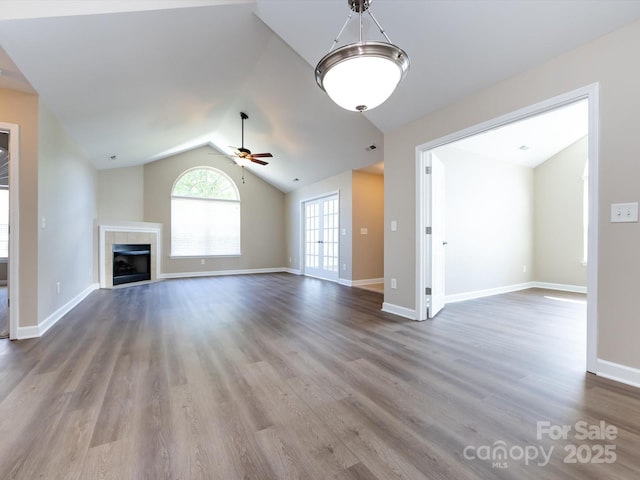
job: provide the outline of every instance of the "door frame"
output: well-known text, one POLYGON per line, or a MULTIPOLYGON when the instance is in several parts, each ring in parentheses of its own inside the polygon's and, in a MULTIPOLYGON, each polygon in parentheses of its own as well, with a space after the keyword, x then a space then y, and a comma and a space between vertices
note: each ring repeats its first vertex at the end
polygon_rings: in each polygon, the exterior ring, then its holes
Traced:
POLYGON ((429 208, 425 208, 425 229, 429 229, 429 233, 425 230, 425 255, 423 259, 428 260, 429 265, 425 267, 425 286, 430 289, 429 293, 425 292, 426 313, 425 318, 433 318, 445 307, 445 292, 444 288, 445 274, 445 257, 444 204, 445 182, 444 164, 433 150, 425 151, 426 168, 430 168, 430 172, 425 174, 425 197, 429 202, 429 208), (438 279, 438 274, 443 277, 438 279))
POLYGON ((18 338, 19 320, 19 125, 15 124, 0 122, 0 130, 9 134, 9 224, 10 228, 9 241, 8 278, 9 306, 8 310, 9 318, 9 337, 12 341, 18 338))
POLYGON ((465 138, 570 104, 580 100, 588 99, 588 153, 589 177, 588 181, 589 211, 587 282, 587 320, 586 371, 593 373, 597 373, 598 290, 598 232, 599 190, 598 186, 599 170, 599 83, 595 83, 551 98, 420 145, 415 148, 416 206, 416 320, 421 321, 426 319, 426 272, 425 261, 427 253, 425 233, 426 221, 425 216, 427 195, 426 166, 429 151, 465 138))
MULTIPOLYGON (((316 201, 325 198, 337 196, 338 200, 339 218, 339 233, 341 232, 342 224, 342 216, 340 190, 335 190, 301 199, 299 203, 300 221, 299 263, 301 275, 310 276, 306 273, 305 256, 305 240, 306 236, 305 225, 306 216, 305 211, 305 203, 312 201, 316 201)), ((338 248, 338 274, 336 280, 323 278, 321 279, 340 283, 340 267, 342 260, 342 249, 340 244, 342 235, 339 235, 338 248)))

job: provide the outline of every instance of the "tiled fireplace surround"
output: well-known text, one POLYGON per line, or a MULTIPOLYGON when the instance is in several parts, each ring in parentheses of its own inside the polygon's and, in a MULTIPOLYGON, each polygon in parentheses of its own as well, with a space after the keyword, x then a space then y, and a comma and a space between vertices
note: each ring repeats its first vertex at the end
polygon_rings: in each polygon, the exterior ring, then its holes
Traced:
MULTIPOLYGON (((100 288, 113 288, 113 255, 112 248, 113 244, 149 244, 151 256, 151 277, 150 281, 157 281, 160 268, 160 258, 158 254, 160 250, 161 224, 151 223, 137 223, 121 224, 99 225, 100 288)), ((133 286, 140 282, 135 282, 122 285, 123 286, 133 286)))

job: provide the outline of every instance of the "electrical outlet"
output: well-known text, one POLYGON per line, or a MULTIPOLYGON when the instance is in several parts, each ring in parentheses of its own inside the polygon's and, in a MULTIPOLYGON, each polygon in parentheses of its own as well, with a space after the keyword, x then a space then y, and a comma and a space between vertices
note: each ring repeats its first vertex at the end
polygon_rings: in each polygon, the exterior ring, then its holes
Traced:
POLYGON ((397 287, 397 279, 393 278, 391 280, 391 287, 392 289, 396 289, 397 287))
POLYGON ((205 265, 205 259, 201 259, 201 260, 200 264, 203 265, 205 265))
POLYGON ((526 273, 527 271, 527 265, 523 265, 523 273, 526 273))
POLYGON ((613 223, 634 222, 638 222, 638 201, 633 203, 625 203, 611 204, 611 222, 613 223))
POLYGON ((56 282, 56 293, 59 294, 60 294, 61 290, 61 286, 60 282, 56 282))

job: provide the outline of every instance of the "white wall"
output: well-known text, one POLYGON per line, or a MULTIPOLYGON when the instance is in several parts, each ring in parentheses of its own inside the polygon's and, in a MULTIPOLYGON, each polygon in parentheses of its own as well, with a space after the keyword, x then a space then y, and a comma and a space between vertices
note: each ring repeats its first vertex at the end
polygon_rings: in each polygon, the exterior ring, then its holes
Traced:
POLYGON ((96 217, 97 174, 95 169, 45 105, 39 103, 38 217, 38 323, 42 321, 95 283, 97 274, 94 270, 94 224, 96 217), (60 283, 60 294, 56 288, 56 283, 60 283))
POLYGON ((586 267, 583 263, 583 200, 584 186, 583 175, 588 156, 588 138, 584 137, 534 169, 535 195, 535 281, 587 287, 586 267))
POLYGON ((445 292, 447 296, 531 282, 534 260, 533 229, 533 205, 534 191, 533 172, 531 168, 470 154, 451 146, 444 146, 434 151, 442 161, 445 169, 445 217, 446 261, 445 292))
POLYGON ((600 359, 632 368, 640 368, 640 324, 638 320, 637 287, 640 283, 640 224, 611 224, 607 215, 611 203, 640 201, 638 186, 640 167, 637 157, 640 150, 640 137, 637 133, 637 113, 640 109, 640 64, 634 61, 640 41, 640 22, 636 22, 576 49, 467 97, 458 102, 406 125, 385 135, 385 277, 397 277, 400 288, 385 293, 385 303, 416 310, 416 204, 415 179, 416 147, 470 127, 588 85, 598 82, 600 94, 599 170, 598 174, 600 222, 598 226, 599 249, 598 256, 598 355, 600 359), (391 220, 397 221, 398 230, 392 233, 388 227, 391 220))

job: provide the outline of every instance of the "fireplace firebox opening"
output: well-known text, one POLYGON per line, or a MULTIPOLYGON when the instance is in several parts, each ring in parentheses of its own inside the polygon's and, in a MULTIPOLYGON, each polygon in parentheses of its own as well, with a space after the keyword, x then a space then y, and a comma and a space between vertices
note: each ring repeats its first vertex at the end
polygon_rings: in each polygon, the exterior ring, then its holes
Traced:
POLYGON ((113 286, 134 282, 147 281, 151 279, 150 258, 151 244, 113 244, 112 248, 113 254, 113 286))

